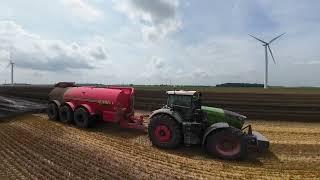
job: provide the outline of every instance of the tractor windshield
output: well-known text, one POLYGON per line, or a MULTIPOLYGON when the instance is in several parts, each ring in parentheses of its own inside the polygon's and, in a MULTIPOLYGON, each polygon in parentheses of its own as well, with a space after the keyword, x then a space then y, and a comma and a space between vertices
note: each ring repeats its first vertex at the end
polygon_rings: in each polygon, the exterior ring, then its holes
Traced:
POLYGON ((191 107, 192 105, 192 96, 180 95, 169 95, 167 105, 170 106, 174 106, 172 105, 178 106, 191 107))

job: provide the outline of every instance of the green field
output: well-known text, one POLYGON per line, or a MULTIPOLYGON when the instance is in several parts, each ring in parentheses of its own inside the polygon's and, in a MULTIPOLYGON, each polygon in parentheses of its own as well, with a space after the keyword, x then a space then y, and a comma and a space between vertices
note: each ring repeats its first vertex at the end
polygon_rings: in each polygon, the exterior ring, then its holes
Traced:
MULTIPOLYGON (((114 86, 133 87, 137 90, 163 91, 172 90, 176 89, 177 90, 195 90, 203 92, 207 92, 228 93, 252 93, 275 94, 320 94, 320 87, 286 87, 274 86, 267 88, 269 89, 264 89, 260 87, 226 87, 204 86, 181 85, 172 86, 168 85, 137 85, 129 84, 125 85, 121 84, 111 85, 93 84, 89 84, 87 85, 94 86, 94 85, 101 86, 114 86)), ((13 87, 18 88, 34 88, 36 87, 40 89, 50 89, 54 86, 52 85, 16 85, 13 87)), ((0 85, 0 90, 3 89, 11 89, 12 85, 0 85)), ((80 84, 84 86, 87 84, 80 84)))
MULTIPOLYGON (((285 93, 294 94, 320 94, 320 88, 318 87, 271 87, 267 89, 265 89, 258 87, 223 87, 203 86, 176 86, 175 89, 178 90, 182 89, 183 90, 195 90, 203 92, 232 93, 265 93, 270 94, 268 93, 275 94, 281 93, 287 94, 285 93)), ((138 90, 155 90, 157 91, 162 90, 164 91, 168 90, 172 90, 175 88, 172 86, 150 85, 133 85, 134 88, 138 90)))

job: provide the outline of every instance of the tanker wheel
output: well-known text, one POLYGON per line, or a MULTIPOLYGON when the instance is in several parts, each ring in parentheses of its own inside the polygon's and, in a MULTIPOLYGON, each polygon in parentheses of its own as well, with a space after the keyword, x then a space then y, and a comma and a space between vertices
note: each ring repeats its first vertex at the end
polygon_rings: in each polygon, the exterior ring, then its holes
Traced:
POLYGON ((85 128, 89 127, 89 126, 91 123, 91 118, 87 110, 86 109, 81 107, 82 108, 77 108, 74 113, 74 121, 77 127, 81 128, 85 128))
POLYGON ((64 105, 59 108, 60 121, 64 123, 71 123, 73 120, 73 111, 71 107, 67 105, 64 105))
POLYGON ((59 120, 59 113, 58 108, 56 104, 52 102, 51 101, 48 105, 47 110, 47 114, 50 120, 59 120))
POLYGON ((241 130, 231 127, 224 129, 212 134, 208 136, 206 143, 206 148, 209 153, 220 158, 225 159, 233 160, 234 159, 240 159, 244 158, 247 154, 247 144, 246 139, 244 135, 241 130))
POLYGON ((153 145, 154 145, 160 148, 170 149, 171 148, 175 148, 179 146, 181 142, 182 138, 182 133, 180 125, 170 116, 168 115, 163 114, 161 115, 155 116, 151 118, 150 123, 148 127, 148 130, 149 138, 153 145))

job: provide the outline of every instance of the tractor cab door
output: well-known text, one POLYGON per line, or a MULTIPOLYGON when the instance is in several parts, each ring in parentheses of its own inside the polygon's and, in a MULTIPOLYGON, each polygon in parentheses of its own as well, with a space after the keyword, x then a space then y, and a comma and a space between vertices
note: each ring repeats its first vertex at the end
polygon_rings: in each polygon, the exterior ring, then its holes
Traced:
POLYGON ((193 117, 194 109, 192 96, 188 95, 169 95, 167 105, 180 114, 184 120, 185 121, 192 121, 193 117))
POLYGON ((197 96, 193 96, 193 101, 192 101, 194 109, 193 114, 193 121, 200 122, 202 122, 203 118, 203 114, 201 109, 202 103, 201 99, 201 95, 200 92, 197 96))

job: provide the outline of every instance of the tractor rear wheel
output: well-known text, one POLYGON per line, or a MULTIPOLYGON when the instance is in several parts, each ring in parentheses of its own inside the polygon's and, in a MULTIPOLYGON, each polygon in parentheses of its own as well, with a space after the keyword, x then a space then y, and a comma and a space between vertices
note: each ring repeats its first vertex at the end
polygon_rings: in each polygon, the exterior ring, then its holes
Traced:
POLYGON ((59 120, 59 113, 58 108, 56 104, 52 102, 51 101, 48 105, 47 110, 47 114, 50 120, 59 120))
POLYGON ((240 159, 244 158, 247 154, 247 144, 246 139, 244 135, 241 130, 231 127, 224 129, 212 134, 208 136, 206 143, 206 148, 209 153, 220 158, 232 160, 233 159, 240 159))
POLYGON ((91 123, 91 118, 89 114, 85 108, 79 107, 81 108, 77 108, 74 113, 74 121, 77 127, 81 128, 85 128, 89 127, 89 126, 91 123))
POLYGON ((162 115, 157 115, 151 118, 150 123, 148 127, 148 130, 149 138, 153 145, 158 146, 156 147, 168 149, 177 147, 181 144, 182 136, 181 126, 170 116, 169 115, 161 114, 162 115))
POLYGON ((64 123, 71 123, 73 120, 73 111, 71 107, 67 105, 64 105, 59 108, 60 121, 64 123))

